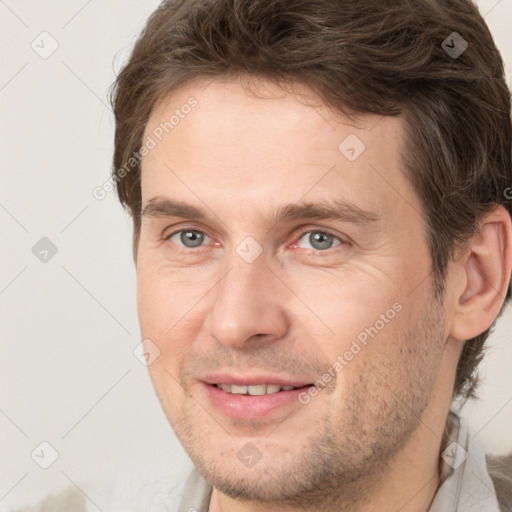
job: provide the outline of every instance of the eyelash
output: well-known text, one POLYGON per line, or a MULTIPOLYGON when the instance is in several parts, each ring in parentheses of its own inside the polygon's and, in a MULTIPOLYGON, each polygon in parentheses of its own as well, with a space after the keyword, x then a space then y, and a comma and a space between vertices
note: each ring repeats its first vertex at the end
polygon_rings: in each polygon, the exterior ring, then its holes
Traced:
MULTIPOLYGON (((296 246, 299 240, 309 233, 320 233, 329 235, 338 240, 340 244, 325 250, 324 251, 316 249, 302 249, 309 252, 313 252, 317 254, 330 253, 338 247, 350 245, 350 241, 342 238, 324 229, 313 229, 309 228, 301 231, 296 235, 294 235, 295 242, 292 244, 296 246)), ((184 227, 171 233, 163 238, 164 241, 168 241, 175 235, 187 231, 191 231, 205 236, 211 238, 206 232, 192 228, 184 227)), ((196 248, 190 248, 183 246, 177 246, 184 252, 192 251, 194 252, 198 252, 205 246, 199 246, 196 248)))
POLYGON ((297 242, 293 242, 295 246, 301 238, 305 235, 309 233, 319 233, 328 235, 338 240, 340 244, 325 250, 324 251, 316 249, 303 249, 303 250, 317 254, 331 253, 338 250, 343 246, 345 246, 349 244, 348 240, 342 238, 334 234, 327 230, 321 229, 314 229, 308 228, 310 229, 305 229, 293 238, 296 238, 297 242))

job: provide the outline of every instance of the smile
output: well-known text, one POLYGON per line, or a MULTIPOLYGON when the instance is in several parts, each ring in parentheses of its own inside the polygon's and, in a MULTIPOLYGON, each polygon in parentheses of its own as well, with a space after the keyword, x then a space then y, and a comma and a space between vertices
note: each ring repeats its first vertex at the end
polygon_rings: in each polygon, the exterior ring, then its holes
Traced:
POLYGON ((282 386, 274 384, 241 385, 229 384, 215 384, 216 387, 227 393, 242 395, 261 396, 267 394, 272 394, 277 393, 281 391, 290 391, 297 388, 288 385, 282 386))

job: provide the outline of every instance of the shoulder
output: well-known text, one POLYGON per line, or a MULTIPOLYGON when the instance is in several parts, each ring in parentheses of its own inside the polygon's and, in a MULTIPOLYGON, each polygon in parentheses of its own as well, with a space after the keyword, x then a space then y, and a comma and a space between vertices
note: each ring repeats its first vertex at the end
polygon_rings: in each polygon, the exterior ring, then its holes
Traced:
POLYGON ((41 501, 34 505, 17 509, 12 512, 86 512, 86 500, 84 494, 74 486, 69 486, 59 491, 51 494, 47 496, 41 501))
POLYGON ((500 507, 503 512, 512 512, 512 453, 504 456, 495 457, 487 455, 486 458, 488 472, 493 482, 500 507))

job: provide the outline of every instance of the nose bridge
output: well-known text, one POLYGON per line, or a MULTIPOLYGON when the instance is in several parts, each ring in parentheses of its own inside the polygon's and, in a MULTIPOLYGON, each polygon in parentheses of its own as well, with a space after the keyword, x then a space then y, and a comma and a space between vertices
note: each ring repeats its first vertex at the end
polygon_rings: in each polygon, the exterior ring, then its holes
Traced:
POLYGON ((219 283, 219 287, 217 300, 227 305, 231 302, 239 305, 240 309, 248 306, 252 309, 258 309, 261 301, 265 302, 265 295, 267 295, 272 285, 269 280, 272 274, 262 256, 253 262, 249 263, 241 259, 238 255, 234 255, 230 262, 230 270, 224 279, 219 283))
POLYGON ((248 340, 256 335, 265 335, 269 338, 283 336, 287 327, 287 321, 283 305, 279 303, 279 292, 276 287, 276 279, 262 255, 251 261, 245 259, 234 251, 229 262, 229 270, 220 281, 213 294, 213 301, 206 325, 212 335, 222 344, 233 346, 241 346, 248 340))

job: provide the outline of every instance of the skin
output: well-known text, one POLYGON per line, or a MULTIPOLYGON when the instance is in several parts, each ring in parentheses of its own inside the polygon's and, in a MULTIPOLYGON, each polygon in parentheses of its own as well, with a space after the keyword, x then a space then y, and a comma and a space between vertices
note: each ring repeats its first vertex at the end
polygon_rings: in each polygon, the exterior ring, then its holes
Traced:
POLYGON ((198 104, 143 160, 141 178, 143 208, 167 197, 205 210, 212 218, 200 220, 159 213, 143 215, 137 258, 138 310, 142 336, 158 346, 161 355, 149 366, 150 376, 166 416, 197 468, 213 487, 210 512, 265 511, 427 511, 438 486, 443 431, 451 402, 456 366, 464 341, 485 330, 493 321, 503 300, 511 265, 510 218, 501 206, 485 218, 477 235, 459 253, 448 269, 444 301, 434 301, 430 258, 420 200, 401 171, 403 119, 362 115, 355 121, 327 108, 311 91, 297 84, 293 93, 261 79, 249 90, 236 78, 212 81, 198 80, 174 91, 153 109, 144 137, 194 96, 198 104), (307 405, 295 402, 261 419, 244 420, 227 417, 211 405, 200 380, 207 372, 224 371, 237 375, 260 372, 315 382, 350 348, 353 340, 397 303, 402 307, 307 405), (270 216, 285 204, 326 204, 343 198, 379 218, 371 223, 355 223, 347 219, 292 219, 275 222, 270 216), (351 163, 337 147, 351 133, 365 143, 366 150, 351 163), (250 264, 235 249, 250 235, 264 251, 250 264), (250 441, 262 457, 252 468, 243 464, 237 455, 250 441), (179 230, 196 230, 200 245, 187 248, 179 230), (315 230, 327 233, 328 248, 318 246, 310 236, 315 230))

